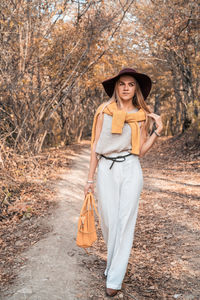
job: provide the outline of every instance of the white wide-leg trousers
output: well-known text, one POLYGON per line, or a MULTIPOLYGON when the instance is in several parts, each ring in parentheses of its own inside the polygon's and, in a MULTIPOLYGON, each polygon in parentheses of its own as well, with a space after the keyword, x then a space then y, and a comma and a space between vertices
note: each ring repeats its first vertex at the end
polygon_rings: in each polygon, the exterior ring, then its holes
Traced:
MULTIPOLYGON (((107 288, 116 289, 121 289, 122 282, 125 275, 133 241, 135 225, 137 216, 138 206, 140 194, 143 186, 143 177, 139 159, 136 155, 127 156, 125 161, 121 162, 115 162, 112 168, 108 169, 113 161, 101 157, 98 164, 97 177, 97 188, 98 208, 100 216, 102 233, 107 246, 107 266, 105 272, 107 279, 106 284, 107 288)), ((127 150, 119 153, 113 153, 108 157, 128 154, 127 150)))

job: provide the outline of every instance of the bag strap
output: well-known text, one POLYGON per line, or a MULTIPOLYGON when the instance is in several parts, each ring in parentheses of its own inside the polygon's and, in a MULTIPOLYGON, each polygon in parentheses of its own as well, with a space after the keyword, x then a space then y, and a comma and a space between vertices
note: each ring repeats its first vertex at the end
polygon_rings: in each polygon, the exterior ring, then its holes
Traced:
POLYGON ((89 192, 90 200, 91 198, 91 203, 92 203, 97 216, 99 217, 99 216, 96 206, 94 197, 92 192, 89 192))
POLYGON ((92 201, 93 206, 96 214, 98 217, 98 226, 100 226, 100 217, 96 207, 94 196, 92 192, 87 192, 91 195, 89 195, 92 201))
POLYGON ((100 220, 98 212, 96 206, 94 197, 92 192, 88 192, 86 195, 81 209, 80 216, 82 215, 86 208, 86 206, 89 211, 90 207, 95 210, 95 212, 99 219, 99 224, 100 222, 100 220))
POLYGON ((85 210, 86 206, 87 208, 88 202, 88 195, 87 193, 84 199, 84 202, 83 202, 80 214, 81 216, 85 210))

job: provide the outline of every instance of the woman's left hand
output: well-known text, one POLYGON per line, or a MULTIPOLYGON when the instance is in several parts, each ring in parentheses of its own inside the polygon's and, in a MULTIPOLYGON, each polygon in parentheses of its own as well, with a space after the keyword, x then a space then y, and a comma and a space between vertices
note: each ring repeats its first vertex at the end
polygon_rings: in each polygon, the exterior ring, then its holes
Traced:
POLYGON ((163 128, 163 125, 162 120, 160 116, 154 113, 151 113, 149 114, 146 115, 152 118, 153 119, 154 119, 156 126, 158 134, 159 132, 160 134, 163 128))

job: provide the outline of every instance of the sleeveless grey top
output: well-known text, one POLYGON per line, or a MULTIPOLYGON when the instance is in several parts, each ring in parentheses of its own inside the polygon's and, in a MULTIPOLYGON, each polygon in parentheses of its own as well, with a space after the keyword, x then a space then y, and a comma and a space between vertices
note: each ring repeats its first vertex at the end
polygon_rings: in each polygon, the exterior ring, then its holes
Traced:
MULTIPOLYGON (((104 118, 102 128, 99 139, 98 139, 95 152, 98 154, 108 155, 114 152, 128 151, 129 153, 132 148, 131 139, 131 128, 128 123, 124 123, 124 126, 121 134, 113 134, 111 133, 112 123, 112 116, 108 115, 104 113, 104 118)), ((127 113, 132 113, 138 111, 138 109, 137 108, 127 113)), ((139 124, 140 126, 140 121, 139 124)))

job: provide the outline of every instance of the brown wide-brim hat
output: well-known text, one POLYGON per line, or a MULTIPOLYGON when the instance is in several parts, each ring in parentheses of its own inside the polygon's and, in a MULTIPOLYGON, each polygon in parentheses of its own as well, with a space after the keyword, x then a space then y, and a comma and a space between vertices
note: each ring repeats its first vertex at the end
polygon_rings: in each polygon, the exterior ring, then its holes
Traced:
POLYGON ((113 97, 111 96, 113 95, 116 82, 119 78, 120 76, 124 75, 128 75, 134 77, 137 81, 139 85, 145 101, 150 92, 152 84, 152 82, 149 76, 145 75, 146 74, 139 73, 135 70, 131 68, 126 68, 122 70, 115 76, 102 82, 103 88, 104 86, 105 91, 109 97, 113 97))

